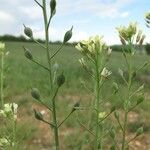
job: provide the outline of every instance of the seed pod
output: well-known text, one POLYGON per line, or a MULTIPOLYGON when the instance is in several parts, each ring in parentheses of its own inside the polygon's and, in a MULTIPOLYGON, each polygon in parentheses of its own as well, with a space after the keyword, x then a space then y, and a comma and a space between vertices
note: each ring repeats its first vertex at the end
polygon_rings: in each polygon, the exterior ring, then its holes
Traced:
POLYGON ((119 120, 119 113, 120 112, 116 111, 114 113, 115 118, 118 120, 119 120))
POLYGON ((64 38, 63 43, 65 43, 69 41, 70 40, 72 36, 72 33, 73 25, 70 30, 66 32, 64 38))
POLYGON ((34 37, 33 36, 33 33, 31 29, 28 27, 27 28, 24 24, 24 31, 25 35, 29 37, 30 38, 34 37))
POLYGON ((43 120, 43 115, 39 112, 34 109, 34 115, 37 120, 43 120))
POLYGON ((113 88, 115 93, 117 93, 119 89, 118 84, 115 82, 113 82, 113 88))
POLYGON ((33 58, 32 53, 31 55, 31 51, 24 47, 24 54, 27 59, 32 60, 33 58))
POLYGON ((136 132, 136 136, 138 136, 142 134, 143 132, 143 127, 139 127, 141 128, 138 128, 136 132))
POLYGON ((50 3, 51 13, 51 17, 55 15, 54 14, 56 13, 56 0, 51 0, 50 3))
POLYGON ((110 135, 113 140, 115 137, 115 130, 112 128, 109 132, 110 135))
POLYGON ((57 77, 57 83, 58 87, 59 87, 64 84, 65 80, 65 76, 63 74, 63 73, 57 77))
POLYGON ((36 99, 36 100, 40 100, 40 93, 38 89, 37 88, 33 88, 31 92, 32 97, 36 99))
POLYGON ((73 113, 76 109, 77 111, 77 109, 80 105, 80 103, 78 102, 76 102, 73 107, 72 110, 73 113))
POLYGON ((135 70, 132 74, 132 78, 135 78, 136 76, 136 72, 135 70))

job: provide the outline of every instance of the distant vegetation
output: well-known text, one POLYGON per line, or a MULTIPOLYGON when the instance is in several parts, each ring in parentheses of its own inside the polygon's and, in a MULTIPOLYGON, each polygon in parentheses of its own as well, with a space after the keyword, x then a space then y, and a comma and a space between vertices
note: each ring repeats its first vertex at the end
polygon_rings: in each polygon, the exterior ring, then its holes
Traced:
MULTIPOLYGON (((5 35, 0 36, 0 41, 8 41, 23 42, 33 42, 33 40, 29 39, 28 39, 24 36, 23 35, 17 36, 7 34, 5 35)), ((138 49, 140 53, 141 51, 141 53, 145 52, 150 55, 150 44, 145 44, 147 45, 143 45, 139 47, 140 46, 135 45, 136 49, 138 49)), ((112 45, 110 46, 113 51, 122 52, 122 50, 123 46, 121 45, 112 45)), ((74 46, 78 43, 76 42, 72 42, 74 43, 67 43, 67 45, 74 46)), ((60 44, 63 42, 59 41, 54 41, 56 42, 49 42, 51 43, 56 44, 60 44)), ((38 42, 42 43, 46 42, 45 41, 41 39, 37 39, 38 42)), ((128 50, 128 46, 126 46, 127 48, 128 50)))

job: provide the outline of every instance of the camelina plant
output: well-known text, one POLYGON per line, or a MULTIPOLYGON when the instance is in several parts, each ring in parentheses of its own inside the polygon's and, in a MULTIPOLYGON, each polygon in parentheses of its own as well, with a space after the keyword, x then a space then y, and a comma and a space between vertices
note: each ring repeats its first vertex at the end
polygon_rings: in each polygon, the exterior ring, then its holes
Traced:
POLYGON ((47 121, 44 118, 44 117, 41 112, 38 112, 38 111, 34 109, 35 118, 45 123, 53 129, 54 133, 55 144, 56 150, 59 150, 60 148, 59 135, 59 128, 69 117, 76 109, 75 106, 68 115, 62 122, 58 123, 56 105, 56 97, 60 88, 64 83, 65 81, 65 77, 63 73, 62 73, 56 77, 54 76, 56 75, 53 70, 52 67, 53 66, 55 57, 66 43, 71 39, 72 35, 72 31, 73 27, 65 33, 64 38, 62 43, 58 49, 56 49, 54 53, 52 53, 52 49, 50 47, 49 34, 49 30, 52 18, 55 16, 56 12, 56 7, 57 5, 56 0, 51 0, 49 3, 49 5, 50 11, 47 11, 47 2, 46 0, 42 0, 42 2, 41 3, 36 0, 34 0, 41 9, 43 13, 44 22, 45 32, 45 44, 42 44, 37 41, 34 37, 32 30, 32 29, 24 25, 24 34, 36 43, 42 48, 44 48, 47 56, 47 64, 49 65, 44 65, 35 59, 30 50, 24 47, 24 53, 27 59, 28 59, 39 66, 40 67, 42 67, 47 73, 49 77, 49 84, 48 82, 49 87, 49 91, 50 95, 49 94, 50 99, 49 101, 50 103, 48 104, 42 100, 39 90, 36 88, 32 88, 31 94, 33 98, 39 102, 42 105, 49 110, 50 114, 52 114, 52 122, 51 120, 47 121), (55 80, 56 78, 56 82, 55 80))

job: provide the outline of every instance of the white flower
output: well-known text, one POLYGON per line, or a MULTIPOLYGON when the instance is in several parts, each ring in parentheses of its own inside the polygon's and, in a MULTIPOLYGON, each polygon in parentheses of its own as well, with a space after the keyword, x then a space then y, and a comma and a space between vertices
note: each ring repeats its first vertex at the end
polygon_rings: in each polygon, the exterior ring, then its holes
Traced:
POLYGON ((99 115, 99 119, 103 119, 106 115, 106 112, 100 112, 99 115))
POLYGON ((112 50, 109 46, 107 53, 108 56, 110 56, 112 52, 112 50))
POLYGON ((10 117, 14 117, 12 118, 17 119, 17 111, 18 105, 15 103, 7 103, 5 104, 4 105, 4 106, 3 110, 0 110, 0 115, 7 118, 8 117, 9 118, 10 117))
POLYGON ((106 67, 104 67, 101 73, 101 77, 102 75, 105 79, 106 78, 112 74, 112 72, 107 70, 106 67))
POLYGON ((5 43, 0 42, 0 50, 6 49, 5 48, 5 43))
POLYGON ((8 146, 9 145, 9 141, 5 138, 1 138, 0 141, 0 147, 8 146))

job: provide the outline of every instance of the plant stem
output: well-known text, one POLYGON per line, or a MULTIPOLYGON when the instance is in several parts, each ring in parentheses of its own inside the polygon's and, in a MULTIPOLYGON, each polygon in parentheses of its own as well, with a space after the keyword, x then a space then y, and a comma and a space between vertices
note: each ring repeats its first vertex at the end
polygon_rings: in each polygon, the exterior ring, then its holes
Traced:
POLYGON ((130 92, 132 81, 132 70, 131 61, 131 57, 132 57, 130 53, 129 59, 129 63, 127 64, 129 64, 128 69, 128 73, 129 77, 128 82, 128 88, 127 93, 128 91, 127 95, 127 99, 126 97, 127 102, 125 110, 124 120, 123 131, 122 147, 122 150, 125 150, 126 141, 125 137, 126 138, 127 123, 128 118, 128 114, 129 110, 128 112, 129 106, 128 107, 129 103, 130 97, 130 92))
POLYGON ((1 109, 3 109, 4 105, 4 97, 3 84, 4 74, 3 76, 4 71, 3 73, 4 69, 4 52, 2 52, 1 55, 1 80, 0 84, 1 82, 0 87, 0 92, 1 96, 0 94, 1 105, 1 109))
POLYGON ((45 43, 46 47, 47 57, 49 67, 49 71, 50 83, 50 90, 52 90, 53 89, 52 80, 51 63, 50 55, 49 48, 49 32, 47 31, 49 31, 47 27, 48 22, 47 19, 46 4, 46 0, 43 0, 43 14, 44 18, 45 30, 45 39, 46 39, 45 43))
POLYGON ((58 87, 52 100, 53 113, 52 111, 54 125, 55 125, 54 129, 55 139, 56 150, 57 150, 61 149, 59 147, 59 142, 58 131, 57 118, 56 113, 56 109, 55 98, 57 94, 59 87, 58 87))
MULTIPOLYGON (((51 68, 51 58, 49 50, 49 25, 47 17, 46 4, 46 0, 43 0, 43 7, 42 7, 44 19, 45 28, 45 32, 46 44, 45 42, 47 53, 47 57, 49 68, 50 86, 50 90, 52 93, 53 89, 53 82, 51 68)), ((55 125, 54 130, 55 142, 56 150, 59 150, 60 149, 59 146, 58 130, 57 124, 56 111, 55 98, 58 91, 58 87, 57 90, 55 94, 53 99, 52 100, 52 104, 53 110, 52 112, 54 127, 55 125)))
POLYGON ((95 78, 96 76, 95 84, 96 88, 95 86, 96 90, 95 88, 96 96, 95 103, 96 107, 95 105, 96 111, 96 121, 95 136, 96 139, 95 140, 95 146, 94 144, 95 148, 93 149, 98 150, 99 148, 99 144, 100 142, 100 147, 101 145, 101 137, 99 142, 99 129, 100 128, 99 125, 99 106, 100 92, 100 79, 99 68, 99 64, 98 53, 96 57, 95 72, 95 78))
POLYGON ((13 117, 13 150, 16 150, 16 121, 13 117))

